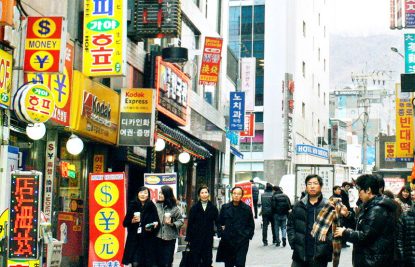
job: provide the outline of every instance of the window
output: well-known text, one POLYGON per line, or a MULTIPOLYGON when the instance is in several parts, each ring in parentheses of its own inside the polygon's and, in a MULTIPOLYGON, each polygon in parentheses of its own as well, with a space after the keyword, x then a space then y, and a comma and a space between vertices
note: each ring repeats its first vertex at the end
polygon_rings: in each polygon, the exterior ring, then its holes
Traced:
POLYGON ((306 37, 306 24, 304 20, 303 23, 303 37, 306 37))
POLYGON ((302 106, 302 116, 305 120, 305 113, 306 115, 305 108, 305 104, 303 101, 302 106))
POLYGON ((302 65, 302 72, 304 79, 306 76, 306 64, 303 60, 302 65))
POLYGON ((255 122, 263 122, 263 112, 255 112, 255 122))
POLYGON ((321 90, 320 83, 318 83, 318 96, 319 98, 321 93, 320 90, 321 90))
POLYGON ((321 59, 321 50, 322 49, 318 48, 318 61, 322 60, 321 59))
POLYGON ((318 126, 317 124, 318 130, 318 136, 320 136, 320 121, 318 118, 318 126))

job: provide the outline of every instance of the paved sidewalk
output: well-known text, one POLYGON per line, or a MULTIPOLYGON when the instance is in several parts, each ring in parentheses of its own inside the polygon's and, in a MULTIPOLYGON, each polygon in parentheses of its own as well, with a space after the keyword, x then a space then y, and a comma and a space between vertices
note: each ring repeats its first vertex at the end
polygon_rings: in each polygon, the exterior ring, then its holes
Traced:
MULTIPOLYGON (((250 243, 249 251, 247 257, 247 262, 246 267, 291 267, 291 260, 292 252, 288 244, 285 248, 281 247, 277 247, 270 245, 265 248, 262 244, 261 218, 256 219, 256 225, 255 234, 253 239, 250 243)), ((352 267, 352 246, 344 249, 342 251, 339 267, 352 267)), ((173 266, 178 267, 180 262, 181 256, 181 252, 175 254, 175 258, 173 266)), ((214 262, 212 266, 217 267, 222 267, 225 265, 222 263, 218 263, 214 262)), ((268 240, 272 242, 272 238, 269 227, 268 232, 268 240)), ((214 261, 216 256, 216 249, 214 249, 214 261)), ((330 262, 328 266, 333 266, 330 262)))

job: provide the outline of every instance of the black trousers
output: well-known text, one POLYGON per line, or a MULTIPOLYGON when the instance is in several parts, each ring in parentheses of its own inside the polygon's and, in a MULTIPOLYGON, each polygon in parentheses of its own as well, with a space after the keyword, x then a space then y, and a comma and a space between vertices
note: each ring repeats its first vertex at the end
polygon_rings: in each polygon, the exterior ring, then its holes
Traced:
POLYGON ((302 262, 293 260, 291 267, 326 267, 328 266, 328 262, 324 261, 308 260, 310 261, 302 262))
POLYGON ((264 215, 263 213, 262 217, 263 221, 262 231, 263 239, 262 239, 264 243, 267 243, 268 238, 267 240, 268 228, 269 224, 271 224, 271 229, 273 241, 273 243, 279 241, 276 239, 275 230, 275 221, 273 215, 264 215))
POLYGON ((174 254, 176 239, 170 240, 163 240, 159 238, 157 238, 157 265, 160 267, 170 267, 172 266, 174 254))
POLYGON ((205 243, 204 241, 201 247, 200 245, 197 249, 193 249, 191 243, 190 245, 191 253, 190 253, 192 260, 192 267, 211 267, 213 262, 212 260, 213 254, 212 256, 213 241, 213 237, 208 240, 205 240, 205 243))
POLYGON ((254 209, 254 215, 256 219, 258 216, 258 200, 255 201, 254 199, 253 203, 254 209))

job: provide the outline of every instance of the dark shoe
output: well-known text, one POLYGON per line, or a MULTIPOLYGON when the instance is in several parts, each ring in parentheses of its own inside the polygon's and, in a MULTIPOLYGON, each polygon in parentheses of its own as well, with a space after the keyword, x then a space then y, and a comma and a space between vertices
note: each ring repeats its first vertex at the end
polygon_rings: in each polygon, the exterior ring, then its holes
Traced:
POLYGON ((277 247, 281 246, 280 245, 280 242, 278 242, 274 245, 277 247))
POLYGON ((286 239, 284 238, 282 239, 283 247, 287 246, 286 245, 286 239))
POLYGON ((342 248, 347 248, 351 246, 347 244, 342 244, 342 248))
POLYGON ((264 247, 265 246, 268 246, 268 242, 263 242, 264 247))

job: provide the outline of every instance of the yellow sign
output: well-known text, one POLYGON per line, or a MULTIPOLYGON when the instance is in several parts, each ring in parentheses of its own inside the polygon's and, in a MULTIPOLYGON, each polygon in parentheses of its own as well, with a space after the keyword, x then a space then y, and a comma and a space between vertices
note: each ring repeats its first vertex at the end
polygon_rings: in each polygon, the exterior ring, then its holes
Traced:
POLYGON ((404 99, 396 98, 396 144, 395 148, 396 154, 396 161, 407 162, 413 161, 414 141, 414 133, 413 114, 413 110, 412 99, 404 99))
POLYGON ((74 130, 93 139, 101 141, 105 143, 114 144, 117 142, 119 114, 119 106, 120 98, 118 94, 110 88, 109 88, 86 77, 79 71, 74 71, 73 88, 73 92, 71 106, 71 120, 70 127, 74 130))
POLYGON ((395 161, 395 142, 385 142, 385 161, 395 161))
POLYGON ((12 54, 6 52, 0 49, 0 107, 8 108, 10 105, 10 99, 11 99, 10 95, 12 84, 12 54))
POLYGON ((94 250, 97 256, 102 259, 104 260, 108 260, 113 258, 118 252, 120 248, 119 239, 115 236, 111 234, 103 234, 98 237, 95 242, 94 246, 94 250), (103 249, 103 248, 107 247, 107 249, 103 249))
MULTIPOLYGON (((5 210, 4 210, 0 216, 0 240, 4 239, 5 235, 6 227, 7 221, 8 223, 9 210, 7 209, 5 210)), ((1 252, 1 247, 0 250, 1 252)))
POLYGON ((125 75, 126 64, 125 60, 126 56, 126 21, 127 0, 120 0, 104 1, 107 3, 103 5, 103 1, 85 0, 84 5, 85 15, 84 13, 83 64, 83 73, 87 76, 121 76, 125 75))
POLYGON ((7 266, 10 267, 39 267, 40 265, 40 261, 38 260, 8 260, 7 262, 7 266))
POLYGON ((114 183, 110 182, 101 182, 97 187, 94 192, 94 197, 98 204, 103 207, 110 207, 117 203, 119 199, 119 192, 118 188, 114 183))
POLYGON ((99 210, 96 214, 94 219, 95 225, 100 232, 105 233, 110 233, 116 230, 119 225, 120 221, 120 216, 118 212, 114 209, 111 207, 109 208, 103 208, 99 210), (111 222, 110 224, 102 223, 103 219, 104 218, 111 218, 111 222))
POLYGON ((127 113, 152 113, 154 108, 153 103, 153 96, 155 96, 156 91, 153 89, 133 88, 131 89, 122 89, 121 97, 121 101, 120 112, 127 113))

